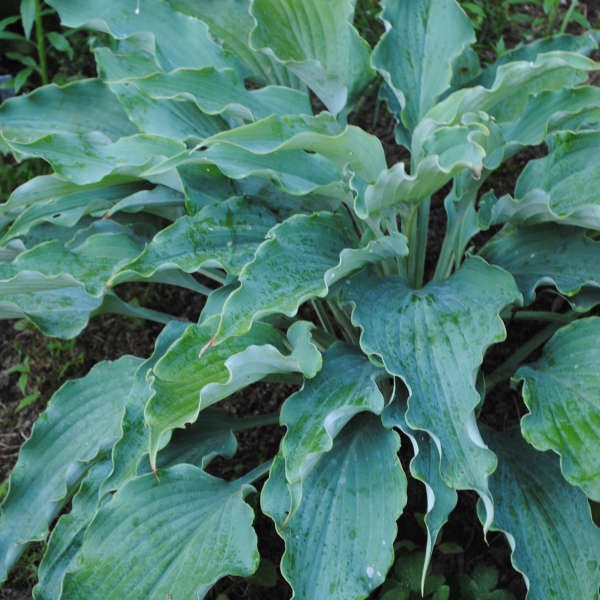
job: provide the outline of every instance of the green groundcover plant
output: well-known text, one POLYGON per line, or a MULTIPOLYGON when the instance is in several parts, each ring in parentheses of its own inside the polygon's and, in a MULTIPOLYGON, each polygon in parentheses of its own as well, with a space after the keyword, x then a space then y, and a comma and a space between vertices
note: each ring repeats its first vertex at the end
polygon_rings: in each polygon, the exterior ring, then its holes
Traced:
POLYGON ((594 309, 600 302, 600 90, 585 83, 598 64, 586 56, 597 47, 593 36, 560 36, 515 49, 482 71, 471 46, 476 41, 471 24, 454 0, 382 0, 379 18, 384 32, 372 49, 353 25, 355 3, 342 0, 50 0, 65 25, 107 32, 113 43, 95 49, 98 77, 60 87, 49 85, 0 106, 0 149, 18 159, 42 157, 54 170, 19 187, 0 209, 0 317, 28 319, 47 335, 72 339, 94 315, 112 311, 165 323, 149 359, 128 356, 96 365, 87 375, 58 389, 21 451, 0 516, 0 580, 4 580, 30 541, 48 539, 34 598, 109 599, 200 599, 224 575, 250 576, 259 564, 253 509, 245 500, 266 473, 259 510, 271 517, 286 546, 280 569, 298 599, 364 599, 384 581, 393 561, 398 520, 407 502, 407 476, 425 484, 427 544, 422 567, 423 579, 438 535, 463 489, 476 492, 483 531, 504 531, 532 599, 595 599, 600 581, 600 534, 592 519, 588 499, 600 502, 600 320, 594 309), (233 418, 218 405, 221 400, 262 379, 300 383, 274 418, 287 428, 276 456, 233 482, 205 472, 212 458, 236 453, 235 432, 270 420, 233 418), (119 296, 119 284, 133 281, 176 285, 207 296, 197 323, 128 303, 119 296), (410 161, 388 164, 379 138, 350 123, 366 92, 378 86, 380 100, 396 119, 395 138, 410 154, 410 161), (499 432, 480 423, 479 414, 495 384, 512 377, 529 411, 516 426, 499 432), (483 354, 523 320, 547 322, 493 373, 482 373, 483 354), (512 194, 496 196, 489 177, 522 148, 546 144, 522 169, 512 194), (425 268, 431 198, 443 196, 448 226, 435 266, 425 268), (407 473, 398 460, 401 430, 412 443, 414 456, 407 473), (559 312, 539 303, 540 291, 564 307, 559 312), (487 230, 483 246, 472 239, 487 230))

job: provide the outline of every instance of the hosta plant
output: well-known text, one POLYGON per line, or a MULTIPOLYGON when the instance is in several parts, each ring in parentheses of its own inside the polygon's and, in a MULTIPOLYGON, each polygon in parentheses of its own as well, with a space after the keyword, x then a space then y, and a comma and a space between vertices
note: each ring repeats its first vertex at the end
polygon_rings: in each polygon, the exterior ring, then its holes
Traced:
POLYGON ((72 338, 98 313, 115 312, 165 323, 149 359, 128 356, 98 364, 84 377, 57 390, 21 451, 0 516, 0 581, 32 540, 46 540, 35 599, 201 598, 225 575, 250 576, 259 566, 254 509, 269 515, 286 546, 280 567, 296 598, 364 599, 383 583, 393 562, 398 519, 407 504, 407 477, 423 483, 427 494, 423 581, 438 535, 464 489, 477 495, 483 532, 504 531, 531 599, 595 599, 600 581, 600 535, 591 518, 589 500, 600 502, 600 320, 595 309, 600 301, 600 89, 587 84, 595 38, 561 36, 517 48, 482 70, 471 46, 475 39, 470 22, 454 0, 381 0, 380 39, 372 48, 353 25, 355 5, 346 0, 50 0, 66 27, 86 27, 110 34, 113 43, 95 49, 98 77, 61 87, 48 86, 0 106, 0 149, 18 159, 42 157, 54 170, 19 187, 0 209, 0 316, 27 319, 49 336, 72 338), (286 426, 277 455, 235 479, 227 481, 205 472, 213 457, 235 455, 235 432, 270 421, 286 426), (172 284, 207 297, 197 323, 124 301, 125 282, 172 284), (277 414, 244 420, 225 411, 219 402, 264 379, 297 384, 277 414), (353 123, 373 120, 359 108, 376 92, 379 109, 395 117, 395 139, 408 159, 391 164, 378 137, 353 123), (509 379, 523 397, 527 415, 486 426, 479 417, 491 401, 501 404, 509 379), (506 348, 503 363, 487 368, 486 353, 525 323, 532 333, 506 348), (443 201, 447 227, 440 249, 428 242, 429 215, 443 201), (522 169, 510 193, 494 193, 508 172, 522 169), (400 431, 414 456, 405 470, 399 459, 400 431), (268 473, 257 502, 248 503, 268 473))

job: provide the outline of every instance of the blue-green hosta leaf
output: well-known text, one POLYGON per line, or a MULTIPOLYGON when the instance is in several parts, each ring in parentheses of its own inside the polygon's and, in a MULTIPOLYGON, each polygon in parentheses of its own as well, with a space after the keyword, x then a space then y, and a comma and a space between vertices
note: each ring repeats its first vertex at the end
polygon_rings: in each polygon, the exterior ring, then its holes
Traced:
POLYGON ((596 599, 600 582, 600 532, 592 520, 586 496, 578 489, 568 484, 561 476, 557 457, 551 452, 540 453, 524 442, 517 427, 508 432, 498 433, 487 429, 485 436, 498 456, 498 468, 490 478, 490 489, 494 498, 495 510, 494 528, 505 532, 513 551, 512 560, 514 567, 525 576, 528 589, 527 600, 562 600, 566 598, 596 599))
POLYGON ((569 303, 573 309, 579 312, 587 312, 600 304, 600 288, 593 286, 595 287, 584 287, 576 294, 568 299, 569 303))
POLYGON ((112 456, 113 469, 110 475, 103 483, 101 489, 101 495, 120 488, 124 483, 138 474, 140 463, 148 451, 149 434, 144 419, 144 408, 152 393, 148 376, 151 370, 172 344, 179 339, 189 324, 181 321, 173 320, 163 329, 156 340, 154 350, 151 356, 139 365, 135 373, 131 389, 125 403, 125 410, 122 423, 122 431, 119 439, 113 447, 112 456))
MULTIPOLYGON (((53 134, 65 133, 80 134, 92 132, 99 132, 111 140, 118 140, 120 137, 136 133, 122 108, 107 86, 97 80, 84 80, 61 87, 53 85, 42 87, 26 96, 22 96, 5 101, 0 107, 0 130, 2 140, 12 141, 16 143, 26 144, 53 134)), ((0 150, 4 149, 4 142, 0 140, 0 150)))
POLYGON ((15 220, 1 240, 2 244, 8 240, 25 235, 34 227, 46 222, 65 227, 72 227, 85 215, 101 211, 108 211, 118 202, 147 187, 147 182, 133 181, 129 178, 112 177, 100 182, 82 186, 62 180, 55 175, 47 175, 34 178, 17 188, 6 203, 0 206, 0 215, 8 214, 15 220))
POLYGON ((12 241, 8 241, 5 247, 0 247, 0 263, 8 263, 15 259, 17 256, 25 250, 23 243, 19 240, 14 240, 12 241))
POLYGON ((301 373, 312 378, 321 367, 321 356, 310 338, 311 325, 301 321, 294 324, 288 332, 288 342, 293 351, 285 356, 281 351, 285 344, 282 334, 272 327, 258 322, 247 334, 227 339, 218 346, 210 347, 219 318, 213 317, 197 325, 190 326, 154 368, 152 386, 154 394, 146 406, 146 417, 150 430, 150 457, 153 465, 164 437, 171 431, 197 419, 200 411, 248 385, 262 379, 268 375, 280 373, 301 373))
POLYGON ((118 39, 126 38, 135 34, 146 32, 151 33, 156 44, 155 53, 157 59, 163 67, 168 70, 180 67, 199 67, 208 66, 225 67, 230 66, 224 52, 210 37, 207 26, 197 19, 173 10, 168 3, 162 0, 141 0, 137 6, 135 1, 124 4, 121 0, 106 0, 101 3, 91 0, 51 0, 47 2, 56 9, 60 16, 62 24, 69 27, 85 27, 108 33, 118 39))
POLYGON ((201 3, 194 0, 169 0, 170 5, 179 11, 197 18, 206 23, 214 39, 218 39, 226 50, 230 51, 245 67, 254 81, 260 84, 278 84, 296 89, 300 85, 295 76, 291 73, 273 57, 263 53, 258 52, 250 46, 250 32, 255 26, 254 18, 250 14, 250 0, 205 0, 201 3))
POLYGON ((194 102, 186 99, 156 101, 127 80, 125 83, 111 83, 110 86, 132 122, 141 132, 176 139, 180 141, 190 140, 196 143, 205 138, 227 128, 227 122, 219 116, 205 115, 194 102))
POLYGON ((93 466, 85 477, 72 501, 71 512, 60 517, 50 536, 38 573, 39 580, 33 591, 34 600, 53 600, 60 597, 64 575, 71 565, 81 546, 84 533, 99 506, 99 491, 101 483, 110 475, 112 464, 111 460, 106 460, 93 466))
MULTIPOLYGON (((184 214, 186 203, 185 195, 179 191, 163 185, 158 185, 151 189, 145 189, 137 191, 117 202, 108 210, 102 211, 102 218, 106 219, 120 212, 135 213, 143 211, 170 220, 174 220, 184 214)), ((93 212, 94 216, 101 216, 97 212, 93 212)))
POLYGON ((355 126, 341 127, 335 118, 327 113, 322 113, 315 117, 306 115, 282 117, 270 116, 258 122, 217 134, 202 143, 207 146, 220 143, 232 144, 256 154, 265 155, 294 150, 317 153, 328 159, 340 169, 350 166, 357 175, 367 182, 373 182, 381 171, 387 167, 382 145, 376 137, 355 126))
POLYGON ((219 578, 227 574, 246 576, 256 571, 259 559, 252 522, 255 513, 242 499, 253 488, 216 479, 193 465, 180 465, 159 471, 160 482, 152 473, 130 481, 113 496, 112 500, 99 510, 87 531, 73 570, 65 576, 62 599, 116 600, 138 597, 153 600, 163 600, 167 598, 202 598, 219 578))
POLYGON ((369 63, 369 46, 359 35, 352 25, 354 3, 350 0, 335 0, 325 3, 315 0, 306 0, 300 4, 292 0, 252 0, 251 11, 257 23, 251 34, 251 46, 274 57, 316 93, 331 112, 336 115, 360 92, 373 76, 369 63))
POLYGON ((36 325, 44 334, 65 339, 73 338, 85 328, 91 313, 101 305, 102 297, 91 296, 86 292, 83 284, 66 273, 51 277, 35 271, 25 271, 3 278, 3 271, 0 265, 0 319, 14 319, 26 317, 36 325))
POLYGON ((442 479, 440 475, 440 468, 439 453, 432 438, 423 431, 413 429, 407 425, 405 416, 408 408, 407 400, 397 395, 393 402, 387 406, 382 415, 383 424, 387 427, 399 427, 410 439, 413 446, 414 456, 410 463, 411 474, 425 485, 427 500, 427 508, 424 520, 427 532, 427 539, 421 578, 421 590, 424 590, 426 577, 436 540, 443 526, 457 503, 458 496, 455 490, 449 487, 442 479))
MULTIPOLYGON (((329 195, 326 187, 320 192, 316 191, 304 196, 293 195, 283 191, 276 181, 257 176, 235 182, 237 193, 232 195, 245 195, 254 202, 264 203, 272 210, 282 215, 288 216, 292 214, 303 213, 313 213, 324 210, 334 212, 340 209, 343 200, 350 200, 350 190, 346 190, 343 195, 329 195)), ((311 156, 303 152, 303 156, 311 156)))
POLYGON ((577 294, 583 287, 590 286, 600 287, 600 242, 596 242, 586 236, 584 231, 578 228, 547 223, 526 227, 518 227, 506 226, 483 247, 480 253, 488 262, 499 265, 514 276, 527 304, 533 301, 536 288, 542 285, 554 285, 563 294, 570 296, 577 294))
POLYGON ((217 336, 224 339, 248 331, 255 319, 271 314, 282 313, 292 317, 304 301, 316 296, 326 296, 331 280, 326 274, 337 265, 341 251, 351 245, 353 236, 341 215, 323 212, 312 215, 295 215, 271 230, 268 239, 257 249, 254 261, 244 267, 240 275, 240 287, 226 300, 217 336))
MULTIPOLYGON (((168 350, 170 346, 180 338, 186 327, 186 323, 173 321, 159 334, 153 354, 138 367, 132 387, 126 403, 121 437, 113 447, 112 471, 102 483, 100 493, 103 497, 107 492, 119 489, 130 479, 150 471, 150 462, 148 457, 149 433, 144 416, 144 407, 153 394, 148 376, 151 370, 168 350)), ((157 459, 157 468, 163 468, 183 462, 191 463, 203 469, 216 455, 232 457, 237 447, 236 439, 232 432, 244 427, 244 423, 227 415, 224 410, 217 407, 209 407, 203 411, 196 423, 181 430, 176 430, 166 446, 159 451, 157 459)))
POLYGON ((534 62, 518 61, 498 67, 494 83, 488 88, 479 85, 475 87, 459 90, 437 104, 427 113, 426 118, 441 124, 456 123, 464 114, 482 111, 492 116, 501 127, 518 119, 525 108, 530 96, 549 90, 559 90, 583 84, 587 78, 587 72, 597 68, 597 63, 579 54, 555 51, 537 56, 534 62))
MULTIPOLYGON (((172 320, 162 331, 156 341, 155 349, 151 356, 138 367, 133 385, 126 404, 122 436, 113 448, 113 471, 102 485, 101 491, 102 495, 120 488, 125 482, 139 474, 147 473, 150 469, 150 462, 148 458, 149 432, 145 422, 144 410, 146 404, 153 394, 148 375, 157 363, 167 352, 171 346, 181 338, 188 324, 172 320)), ((232 433, 237 424, 216 407, 210 407, 204 410, 202 416, 193 426, 175 432, 168 445, 159 452, 157 462, 159 469, 181 462, 189 462, 203 468, 217 455, 230 456, 235 453, 236 441, 232 433)))
POLYGON ((550 221, 590 228, 600 229, 600 203, 597 192, 600 181, 600 166, 588 158, 600 151, 600 131, 586 131, 584 132, 559 132, 552 136, 549 142, 549 154, 542 158, 530 161, 518 179, 515 189, 515 201, 508 196, 501 198, 493 210, 494 217, 491 223, 508 222, 517 225, 550 221))
POLYGON ((454 91, 465 87, 469 87, 478 77, 482 71, 479 57, 476 51, 470 46, 465 46, 461 54, 456 57, 452 65, 452 73, 453 75, 450 90, 454 91))
POLYGON ((600 503, 600 454, 597 450, 600 437, 600 376, 598 369, 600 358, 600 317, 590 317, 560 328, 545 346, 541 358, 535 363, 520 368, 515 375, 516 379, 523 380, 523 397, 530 413, 522 418, 521 425, 524 437, 540 451, 552 449, 561 456, 561 471, 570 483, 580 486, 591 499, 600 503))
POLYGON ((597 125, 591 126, 594 121, 598 121, 598 107, 600 103, 600 89, 594 86, 583 86, 573 89, 556 90, 543 92, 530 96, 526 106, 518 119, 502 127, 503 136, 510 145, 510 150, 506 150, 506 155, 511 154, 523 146, 540 144, 549 132, 563 129, 572 130, 591 128, 597 129, 597 125))
POLYGON ((302 389, 289 397, 281 408, 280 423, 286 426, 287 431, 281 443, 281 454, 285 461, 285 473, 292 497, 291 514, 295 511, 301 500, 303 483, 323 454, 333 447, 334 439, 346 424, 358 413, 368 411, 378 414, 383 410, 385 400, 377 384, 377 379, 386 375, 385 371, 372 365, 360 351, 344 344, 335 344, 323 355, 323 368, 313 379, 306 381, 302 389))
POLYGON ((393 561, 393 543, 396 536, 396 520, 406 504, 406 479, 398 459, 399 437, 395 432, 382 427, 380 419, 372 415, 360 415, 347 425, 336 438, 332 449, 324 454, 305 480, 302 502, 298 510, 285 523, 289 504, 286 486, 284 459, 278 454, 262 493, 261 502, 263 510, 273 518, 279 534, 285 541, 286 548, 281 565, 281 572, 294 589, 294 598, 334 598, 338 600, 353 600, 365 598, 382 582, 393 561))
MULTIPOLYGON (((203 469, 217 456, 232 457, 237 449, 237 441, 232 431, 243 427, 243 420, 233 418, 224 410, 217 406, 212 406, 202 411, 196 423, 175 431, 167 446, 160 451, 157 457, 157 469, 166 468, 181 463, 187 463, 195 465, 203 469)), ((146 468, 142 465, 143 472, 150 472, 150 465, 147 461, 146 468)))
POLYGON ((58 175, 76 184, 83 185, 97 182, 112 174, 139 176, 151 167, 185 151, 186 146, 177 140, 153 135, 139 134, 122 138, 113 143, 104 136, 94 133, 80 135, 68 133, 55 133, 25 144, 7 140, 9 147, 23 156, 42 158, 51 164, 58 175))
POLYGON ((364 265, 407 254, 406 239, 402 235, 391 236, 380 241, 374 241, 365 247, 352 249, 353 237, 344 218, 337 214, 322 212, 311 215, 295 215, 271 230, 267 240, 257 249, 254 260, 243 268, 240 274, 240 287, 229 297, 224 306, 216 341, 247 331, 255 320, 263 316, 280 313, 293 316, 301 304, 310 298, 327 296, 330 286, 364 265))
POLYGON ((134 78, 140 78, 156 72, 161 72, 162 68, 156 60, 156 56, 147 51, 144 45, 145 37, 137 36, 118 43, 118 47, 114 50, 108 47, 100 46, 93 49, 96 60, 97 73, 99 78, 106 82, 116 82, 122 80, 134 78), (127 48, 121 47, 127 43, 127 48))
POLYGON ((513 279, 505 270, 489 265, 477 257, 467 260, 450 278, 440 283, 433 282, 418 290, 411 290, 399 276, 380 277, 365 270, 353 277, 343 291, 343 298, 354 305, 352 321, 362 329, 361 344, 364 351, 381 357, 388 372, 402 378, 409 388, 410 396, 406 420, 409 427, 427 432, 433 439, 441 456, 440 470, 443 480, 454 489, 475 489, 486 503, 487 514, 486 529, 491 523, 493 511, 486 481, 496 464, 495 456, 483 443, 477 427, 474 410, 481 398, 475 388, 476 374, 487 347, 505 338, 505 329, 498 314, 505 306, 521 298, 513 279))
POLYGON ((310 194, 323 196, 332 199, 348 199, 350 194, 341 171, 329 160, 318 154, 311 154, 301 150, 281 150, 271 154, 257 154, 240 147, 227 144, 216 144, 204 150, 191 153, 187 151, 147 171, 144 175, 149 177, 171 171, 175 167, 192 167, 197 170, 215 165, 226 176, 235 180, 243 180, 253 177, 269 178, 289 194, 301 196, 310 194))
POLYGON ((500 66, 516 61, 523 61, 534 62, 539 55, 557 51, 583 54, 587 56, 599 46, 592 32, 587 32, 582 35, 561 34, 545 37, 526 44, 520 44, 502 53, 495 62, 482 71, 479 81, 486 88, 492 87, 500 66))
MULTIPOLYGON (((596 130, 600 129, 600 106, 596 103, 592 103, 588 106, 582 106, 573 112, 567 112, 559 114, 550 124, 549 131, 573 131, 596 130)), ((574 100, 575 108, 577 109, 577 102, 574 100)), ((582 90, 588 88, 577 88, 582 90)), ((592 88, 597 91, 596 87, 592 88)))
POLYGON ((408 218, 416 206, 458 174, 467 169, 471 170, 475 178, 479 177, 483 168, 491 132, 483 123, 472 122, 449 127, 436 127, 432 121, 427 121, 415 135, 422 138, 422 159, 418 161, 414 173, 407 174, 404 163, 399 162, 386 170, 382 170, 375 183, 368 186, 364 194, 357 197, 355 207, 357 214, 363 218, 370 216, 377 216, 386 211, 408 218), (425 125, 432 125, 429 129, 425 125))
POLYGON ((179 166, 177 170, 186 199, 186 209, 188 214, 192 215, 198 212, 204 207, 221 202, 230 197, 245 194, 239 192, 234 181, 225 176, 215 165, 207 164, 199 166, 193 163, 179 166))
POLYGON ((452 64, 475 39, 473 28, 466 15, 454 0, 429 0, 413 3, 400 0, 384 0, 381 18, 386 26, 386 31, 375 48, 372 59, 373 65, 391 88, 402 108, 402 119, 405 126, 411 131, 445 90, 449 88, 453 75, 452 64))
POLYGON ((97 297, 103 295, 105 288, 111 276, 119 267, 139 254, 142 249, 140 242, 135 240, 131 236, 124 233, 106 233, 91 235, 82 243, 76 246, 66 247, 58 241, 49 241, 21 254, 10 266, 20 272, 27 271, 38 271, 48 277, 57 276, 61 274, 69 274, 82 283, 87 293, 97 297))
POLYGON ((141 360, 131 356, 125 356, 116 361, 99 363, 82 379, 68 382, 55 393, 47 408, 35 424, 31 436, 23 446, 11 476, 8 494, 5 499, 0 514, 0 582, 5 579, 8 571, 16 561, 30 541, 44 539, 49 525, 67 500, 69 491, 87 471, 90 462, 102 452, 108 450, 119 436, 125 401, 132 384, 132 376, 141 360))
POLYGON ((192 101, 190 96, 163 98, 159 101, 134 84, 134 82, 162 71, 158 64, 147 55, 136 48, 129 52, 115 52, 105 47, 95 48, 96 60, 99 76, 109 83, 110 89, 117 97, 132 123, 136 125, 140 132, 185 140, 189 139, 198 141, 228 127, 226 121, 217 115, 204 114, 196 102, 192 101))
POLYGON ((293 89, 272 86, 251 91, 246 90, 243 81, 236 72, 231 69, 217 70, 211 66, 200 69, 179 69, 166 73, 159 73, 135 80, 130 83, 156 100, 188 99, 193 101, 203 113, 210 115, 222 114, 246 121, 263 119, 273 114, 286 115, 304 114, 308 115, 312 113, 308 94, 293 89))
MULTIPOLYGON (((277 218, 268 208, 250 204, 245 198, 235 197, 216 205, 207 207, 195 215, 182 217, 158 234, 136 260, 123 267, 122 272, 132 271, 146 277, 161 269, 175 266, 190 274, 202 267, 218 267, 236 276, 244 265, 251 260, 257 247, 264 239, 269 229, 277 224, 277 218)), ((118 273, 115 280, 119 280, 118 273)))

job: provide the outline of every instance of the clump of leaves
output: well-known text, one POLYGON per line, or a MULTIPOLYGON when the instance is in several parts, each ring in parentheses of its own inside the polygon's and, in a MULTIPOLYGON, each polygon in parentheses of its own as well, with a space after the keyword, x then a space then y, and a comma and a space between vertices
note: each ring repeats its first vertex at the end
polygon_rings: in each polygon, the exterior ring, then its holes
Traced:
POLYGON ((417 600, 424 598, 431 600, 447 600, 450 596, 450 587, 446 585, 445 578, 439 575, 428 575, 426 579, 422 581, 422 567, 425 558, 424 553, 417 551, 413 544, 405 541, 395 545, 395 552, 396 558, 394 566, 382 588, 381 600, 417 600))
POLYGON ((482 565, 478 565, 470 575, 464 575, 460 576, 459 581, 460 597, 466 600, 514 600, 514 596, 506 591, 497 589, 498 581, 498 572, 492 567, 482 565))
POLYGON ((372 50, 353 27, 354 3, 346 0, 271 0, 146 0, 130 7, 114 0, 51 0, 66 27, 88 26, 110 34, 113 45, 95 49, 99 77, 61 87, 49 86, 0 107, 0 148, 18 158, 41 157, 55 170, 20 186, 0 209, 0 317, 29 319, 49 336, 73 338, 96 313, 117 312, 166 324, 149 359, 127 356, 95 366, 86 377, 66 384, 56 393, 21 452, 0 517, 0 578, 4 578, 30 541, 45 539, 51 524, 71 498, 71 510, 54 524, 40 568, 35 598, 202 598, 224 574, 251 576, 259 564, 252 508, 243 500, 268 472, 259 503, 286 544, 280 568, 298 598, 364 599, 384 581, 393 562, 397 520, 407 504, 407 476, 424 483, 427 490, 427 543, 420 571, 423 582, 435 543, 462 489, 477 493, 484 532, 499 530, 510 540, 513 564, 524 576, 531 599, 595 598, 600 580, 600 535, 591 518, 588 499, 600 500, 598 373, 600 322, 594 311, 600 300, 598 167, 600 90, 585 84, 596 63, 584 56, 597 46, 592 37, 561 36, 516 49, 482 72, 471 46, 475 39, 471 23, 454 0, 381 1, 384 34, 372 50), (258 424, 225 414, 218 402, 264 378, 301 383, 275 418, 287 428, 275 457, 231 482, 205 473, 214 455, 232 456, 237 448, 233 432, 258 424), (195 323, 129 303, 119 297, 119 284, 129 280, 178 285, 207 297, 195 323), (410 162, 387 165, 380 139, 346 120, 376 75, 382 79, 380 94, 397 121, 396 140, 410 152, 410 162), (513 428, 496 432, 477 417, 496 382, 519 381, 529 413, 513 428), (498 198, 485 182, 518 150, 544 142, 549 153, 526 164, 512 194, 498 198), (481 370, 485 351, 506 338, 506 328, 527 320, 547 323, 491 374, 481 370), (434 268, 425 269, 431 196, 444 193, 448 228, 434 268), (540 288, 565 302, 561 313, 532 306, 540 288), (399 464, 400 430, 408 436, 415 450, 408 474, 399 464), (471 240, 492 227, 497 232, 477 251, 471 240), (311 91, 327 109, 313 115, 311 91), (526 364, 529 354, 541 349, 538 361, 526 364))

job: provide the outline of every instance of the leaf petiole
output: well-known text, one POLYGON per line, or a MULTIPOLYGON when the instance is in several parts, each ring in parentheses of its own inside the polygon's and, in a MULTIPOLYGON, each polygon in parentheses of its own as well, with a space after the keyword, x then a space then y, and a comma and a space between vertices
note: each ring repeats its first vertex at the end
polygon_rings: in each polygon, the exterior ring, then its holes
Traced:
POLYGON ((247 485, 251 484, 265 475, 268 474, 273 462, 273 459, 270 459, 250 471, 243 476, 233 482, 240 486, 247 485))
POLYGON ((509 317, 514 320, 536 320, 563 323, 568 323, 574 319, 578 315, 574 313, 558 313, 550 311, 517 311, 509 317))
MULTIPOLYGON (((487 395, 498 383, 510 378, 525 359, 548 340, 566 321, 554 322, 548 325, 537 333, 526 342, 521 345, 509 358, 485 378, 485 390, 487 395)), ((574 320, 578 315, 573 312, 573 317, 569 320, 574 320)))

